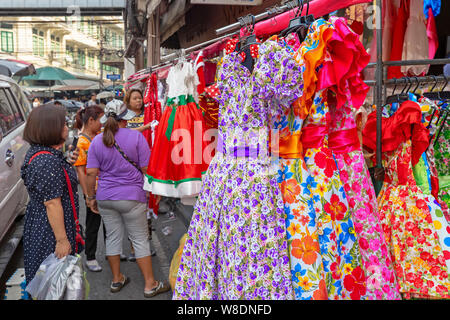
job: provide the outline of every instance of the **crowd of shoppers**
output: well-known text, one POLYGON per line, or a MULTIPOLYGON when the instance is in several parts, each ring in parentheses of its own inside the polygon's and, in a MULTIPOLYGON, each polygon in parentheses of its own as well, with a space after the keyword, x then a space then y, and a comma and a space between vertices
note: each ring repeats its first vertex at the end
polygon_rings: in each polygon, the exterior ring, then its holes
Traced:
MULTIPOLYGON (((129 94, 128 104, 118 100, 110 101, 104 109, 93 103, 88 103, 77 114, 75 127, 80 130, 77 148, 71 155, 70 161, 66 159, 61 149, 68 137, 65 108, 59 105, 51 104, 41 105, 33 109, 28 119, 23 138, 31 145, 22 168, 22 176, 31 199, 28 205, 25 218, 24 243, 24 260, 27 284, 31 281, 43 260, 53 251, 59 259, 70 254, 80 253, 85 248, 86 264, 90 271, 102 271, 96 257, 96 249, 98 230, 103 220, 106 249, 106 254, 113 277, 110 287, 112 293, 118 292, 129 282, 129 278, 120 272, 120 261, 123 256, 122 244, 126 231, 131 242, 136 261, 145 280, 144 297, 152 297, 171 289, 166 282, 155 279, 153 274, 147 217, 148 195, 143 189, 144 177, 150 157, 150 148, 142 133, 145 128, 132 130, 128 128, 128 121, 143 116, 142 93, 129 94), (79 210, 78 196, 77 191, 79 183, 86 202, 86 239, 83 239, 77 217, 79 210), (137 109, 140 94, 141 112, 137 114, 131 110, 137 109)), ((94 94, 91 101, 95 101, 94 94)))

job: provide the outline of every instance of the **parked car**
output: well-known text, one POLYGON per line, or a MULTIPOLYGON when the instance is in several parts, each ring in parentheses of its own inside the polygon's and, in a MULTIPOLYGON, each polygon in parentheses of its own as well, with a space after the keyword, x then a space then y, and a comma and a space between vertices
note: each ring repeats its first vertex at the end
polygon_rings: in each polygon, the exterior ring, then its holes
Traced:
POLYGON ((20 169, 22 165, 27 151, 29 147, 28 143, 23 140, 23 134, 26 120, 33 107, 21 87, 12 79, 8 77, 0 75, 0 241, 3 239, 14 222, 19 215, 24 213, 28 199, 28 194, 21 178, 20 169))

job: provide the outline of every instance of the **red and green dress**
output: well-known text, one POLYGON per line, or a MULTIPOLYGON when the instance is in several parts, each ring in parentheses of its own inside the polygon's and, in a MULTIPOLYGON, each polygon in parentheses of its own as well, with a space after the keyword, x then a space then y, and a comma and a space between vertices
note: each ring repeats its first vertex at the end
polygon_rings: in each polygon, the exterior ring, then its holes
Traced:
POLYGON ((192 67, 189 63, 184 63, 183 66, 175 66, 168 76, 168 86, 182 86, 182 88, 169 89, 169 98, 164 112, 155 133, 155 139, 144 185, 144 189, 154 194, 168 197, 181 198, 193 197, 199 194, 202 184, 202 176, 208 168, 212 151, 208 153, 208 149, 215 150, 208 139, 207 128, 203 115, 194 97, 193 91, 196 82, 188 79, 195 77, 192 67), (178 93, 183 92, 188 93, 170 97, 170 92, 178 93))

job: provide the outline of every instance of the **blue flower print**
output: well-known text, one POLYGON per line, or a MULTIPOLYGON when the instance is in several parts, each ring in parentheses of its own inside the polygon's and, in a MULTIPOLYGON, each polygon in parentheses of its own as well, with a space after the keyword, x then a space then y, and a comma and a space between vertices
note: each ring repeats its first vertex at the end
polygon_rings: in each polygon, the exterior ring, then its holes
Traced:
POLYGON ((330 272, 330 269, 328 268, 330 261, 326 260, 322 260, 323 268, 324 268, 324 272, 330 272))
POLYGON ((355 231, 354 228, 352 220, 348 220, 348 223, 342 223, 341 226, 342 232, 339 237, 339 239, 341 239, 343 244, 346 244, 350 238, 352 241, 356 241, 355 231))
POLYGON ((293 173, 291 172, 289 172, 289 168, 288 166, 284 166, 284 171, 278 170, 278 177, 277 182, 280 183, 289 179, 293 176, 293 173))
POLYGON ((319 235, 319 242, 322 243, 326 243, 330 242, 330 240, 328 236, 332 233, 332 229, 330 228, 327 228, 323 229, 323 234, 321 235, 319 235))
POLYGON ((293 281, 295 282, 299 282, 298 276, 304 276, 306 273, 306 269, 302 269, 302 267, 300 263, 297 263, 294 268, 294 270, 291 270, 292 278, 293 281))
POLYGON ((304 194, 311 195, 311 189, 317 187, 317 182, 315 182, 314 178, 310 176, 308 176, 305 182, 301 184, 304 190, 303 191, 304 194))

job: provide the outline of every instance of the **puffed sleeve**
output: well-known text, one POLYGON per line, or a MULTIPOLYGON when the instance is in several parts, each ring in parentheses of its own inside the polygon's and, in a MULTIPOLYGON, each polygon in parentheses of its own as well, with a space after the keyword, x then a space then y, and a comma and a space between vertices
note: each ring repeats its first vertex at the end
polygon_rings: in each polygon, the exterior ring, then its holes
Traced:
POLYGON ((39 159, 33 160, 38 163, 33 164, 33 185, 39 195, 40 194, 42 196, 43 202, 49 201, 54 199, 62 197, 66 183, 65 177, 60 159, 52 155, 41 155, 39 159))
POLYGON ((260 46, 260 56, 254 70, 254 84, 258 87, 256 91, 260 99, 268 101, 274 99, 290 103, 296 100, 302 95, 303 89, 303 84, 302 80, 301 67, 294 59, 287 49, 279 45, 276 41, 269 40, 260 46))

